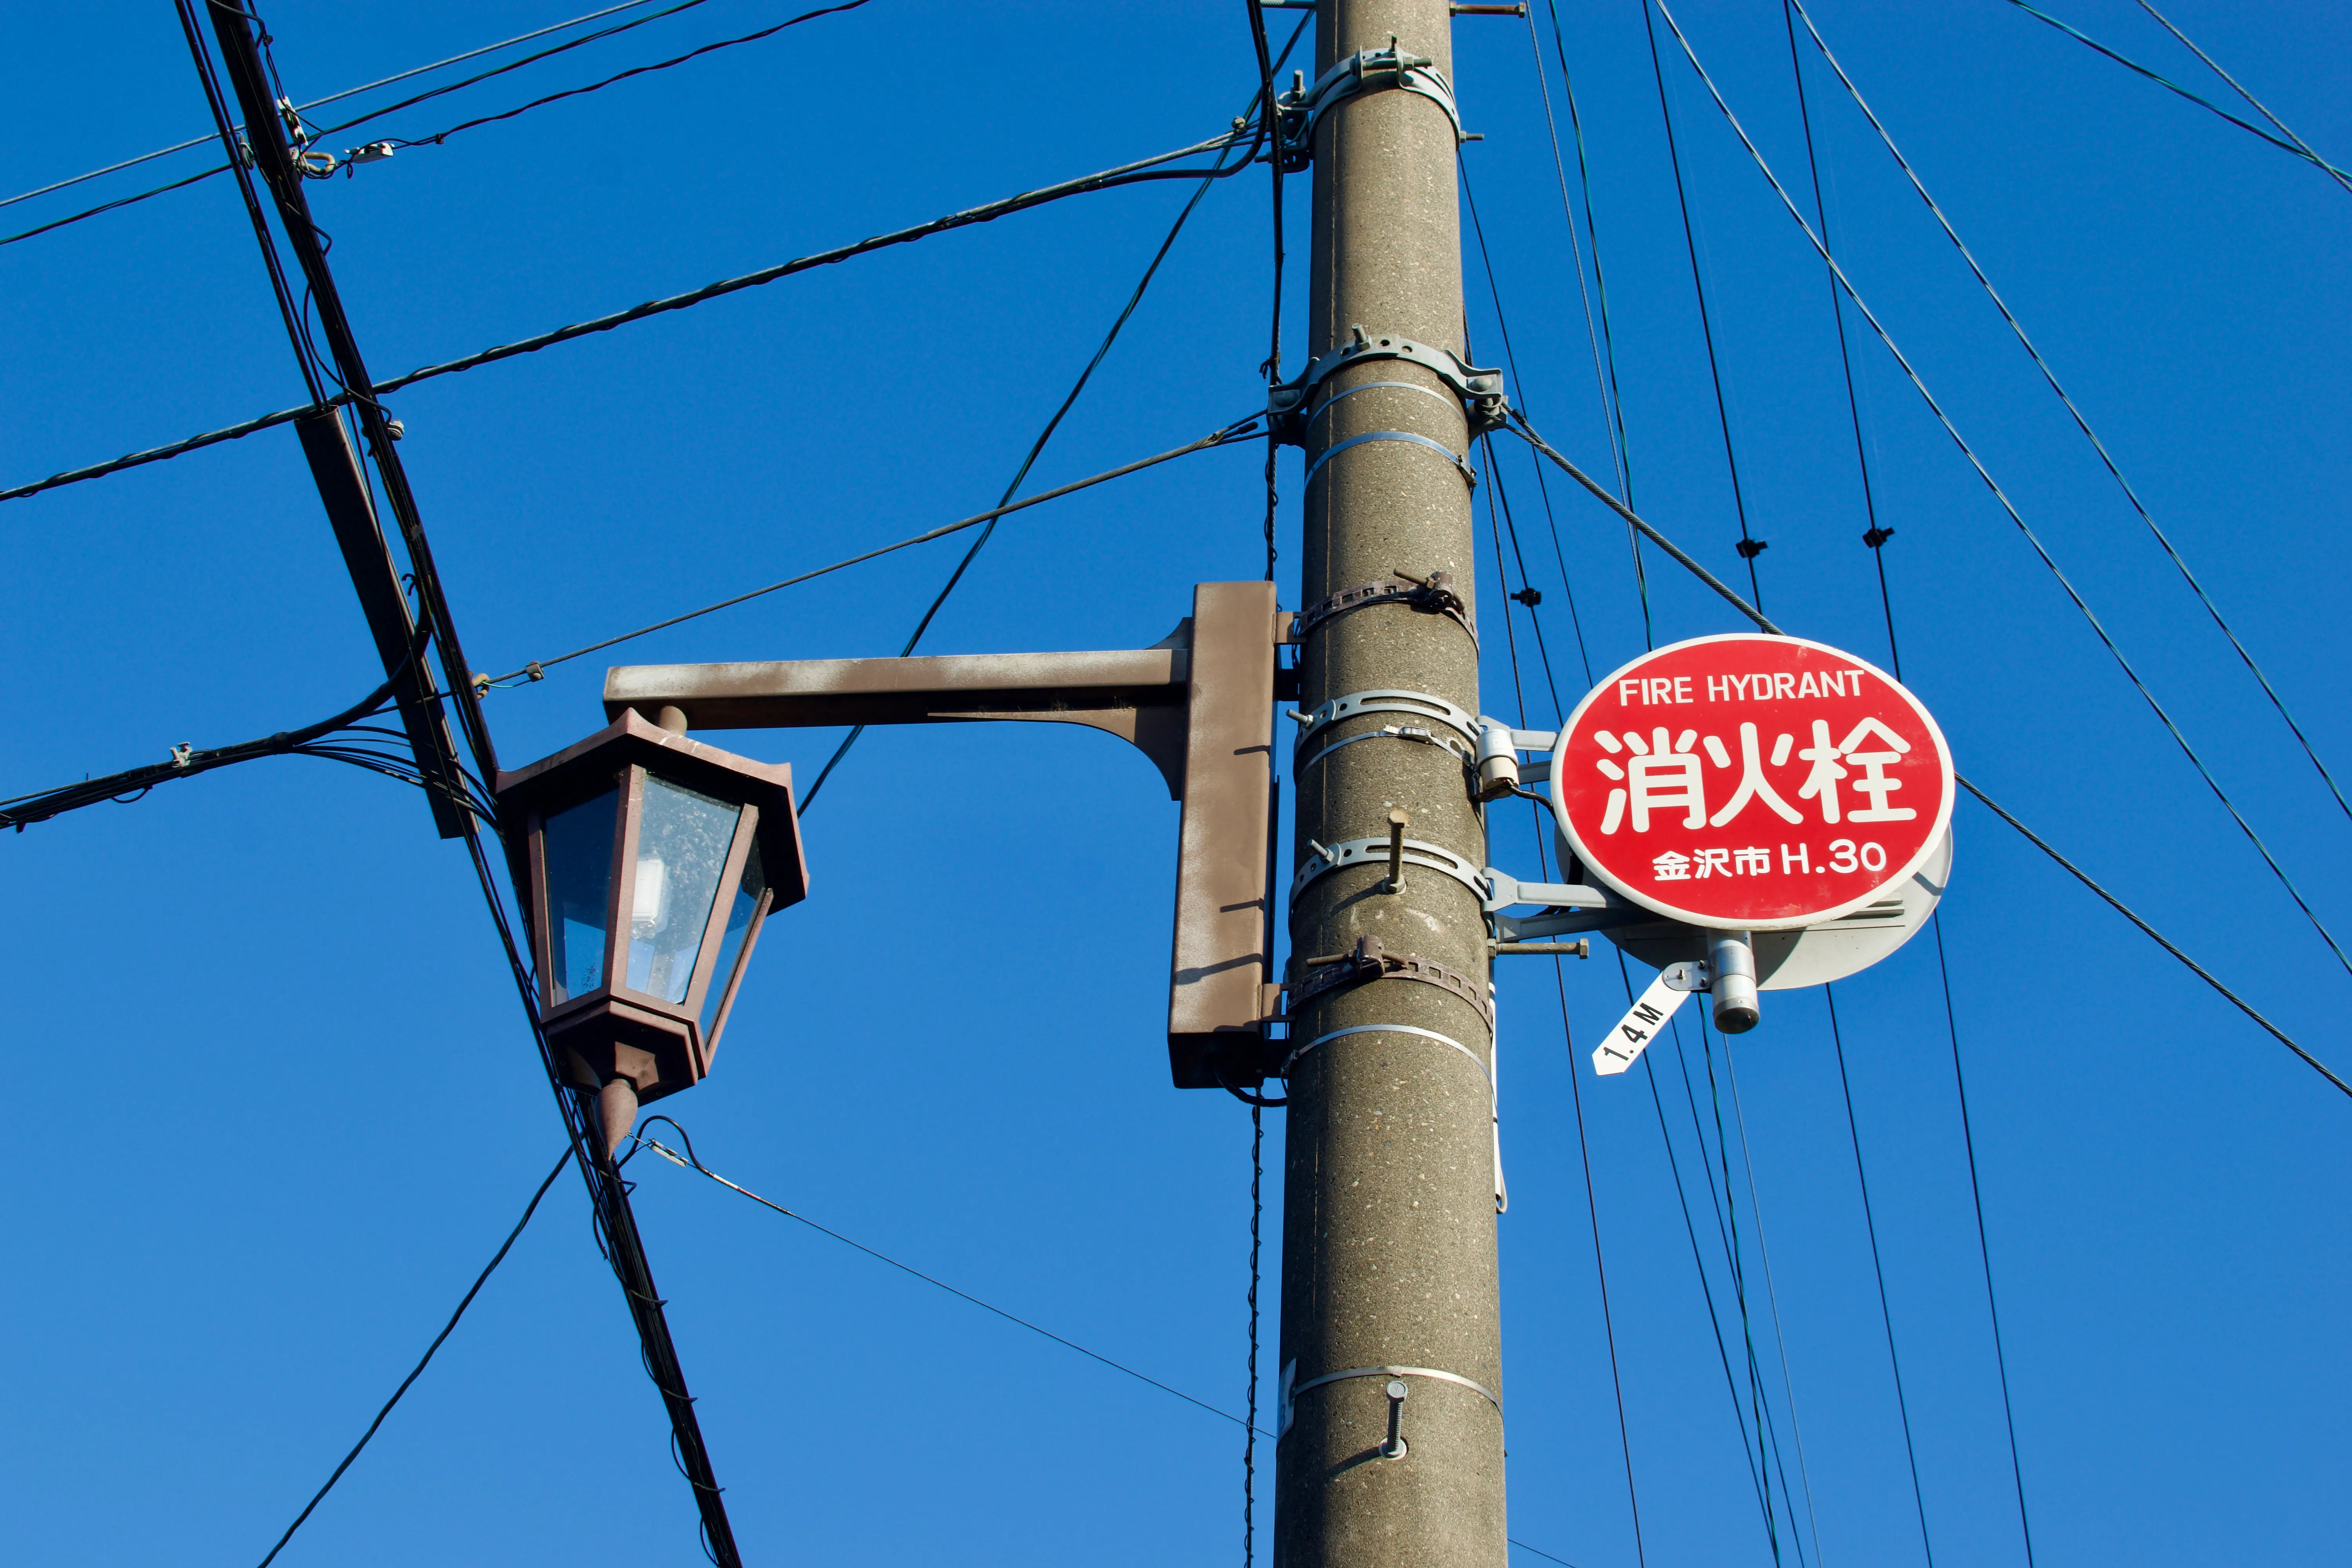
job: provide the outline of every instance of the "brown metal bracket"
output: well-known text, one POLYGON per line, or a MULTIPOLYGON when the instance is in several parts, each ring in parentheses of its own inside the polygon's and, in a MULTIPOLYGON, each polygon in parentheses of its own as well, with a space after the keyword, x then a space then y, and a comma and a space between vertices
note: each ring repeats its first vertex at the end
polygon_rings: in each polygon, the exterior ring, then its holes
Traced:
POLYGON ((1181 808, 1168 1032, 1171 1070, 1177 1088, 1220 1088, 1213 1052, 1236 1082, 1262 1082, 1264 989, 1271 979, 1273 772, 1273 704, 1297 699, 1296 674, 1276 664, 1290 616, 1276 610, 1270 582, 1198 584, 1192 616, 1153 647, 1128 650, 632 667, 609 669, 604 698, 609 717, 633 708, 649 718, 675 707, 691 730, 818 727, 991 721, 1032 721, 1087 725, 1128 740, 1151 759, 1181 808))

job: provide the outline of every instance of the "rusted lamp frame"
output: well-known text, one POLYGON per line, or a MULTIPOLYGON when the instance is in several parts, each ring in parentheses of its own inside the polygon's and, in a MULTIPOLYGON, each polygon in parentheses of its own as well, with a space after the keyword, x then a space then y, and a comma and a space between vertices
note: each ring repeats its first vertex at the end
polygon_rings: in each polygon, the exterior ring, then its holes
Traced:
POLYGON ((520 771, 499 773, 496 791, 514 883, 521 895, 540 991, 542 1025, 556 1070, 568 1086, 603 1098, 607 1139, 616 1143, 637 1104, 688 1089, 708 1073, 766 917, 805 897, 808 884, 788 764, 761 763, 689 739, 625 710, 602 731, 520 771), (626 984, 640 836, 648 774, 740 808, 683 999, 676 1003, 626 984), (545 841, 548 818, 618 788, 600 984, 595 989, 558 1000, 545 841), (714 973, 733 899, 755 843, 766 881, 729 973, 714 973), (724 986, 706 1038, 699 1019, 713 985, 724 986))

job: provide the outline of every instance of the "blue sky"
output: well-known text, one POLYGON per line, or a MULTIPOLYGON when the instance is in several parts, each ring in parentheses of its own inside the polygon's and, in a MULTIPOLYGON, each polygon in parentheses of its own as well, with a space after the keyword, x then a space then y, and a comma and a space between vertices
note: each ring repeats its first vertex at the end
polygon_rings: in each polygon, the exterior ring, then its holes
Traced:
MULTIPOLYGON (((561 1149, 542 1079, 463 858, 411 792, 353 769, 257 763, 39 826, 6 841, 20 1104, 4 1170, 17 1288, 0 1376, 11 1558, 258 1560, 440 1326, 561 1149)), ((813 895, 769 926, 713 1077, 667 1107, 717 1170, 814 1218, 1185 1391, 1237 1410, 1249 1219, 1247 1112, 1222 1096, 1171 1089, 1162 1046, 1175 817, 1150 764, 1059 726, 877 731, 830 783, 806 825, 813 895)), ((1958 816, 1944 937, 2035 1550, 2043 1563, 2337 1560, 2352 1368, 2340 1332, 2349 1174, 2344 1098, 1973 804, 1958 816)), ((1124 301, 1189 190, 1150 184, 1060 204, 414 389, 402 447, 469 656, 492 671, 593 640, 990 506, 1124 301)), ((984 6, 891 0, 423 148, 310 189, 352 316, 379 377, 1214 134, 1248 98, 1255 67, 1240 5, 984 6)), ((1822 0, 1813 16, 2332 769, 2352 769, 2336 584, 2351 568, 2341 266, 2352 197, 2322 173, 1990 0, 1931 8, 1822 0)), ((1192 1563, 1237 1553, 1240 1429, 888 1269, 688 1173, 647 1162, 636 1197, 747 1562, 1192 1563)), ((1849 321, 1907 680, 1935 710, 1963 770, 2339 1070, 2351 984, 1885 353, 1849 321)), ((353 701, 380 678, 289 430, 0 507, 9 732, 0 795, 299 724, 353 701)), ((433 1365, 283 1563, 693 1560, 693 1511, 575 1180, 558 1184, 433 1365)), ((2352 926, 2352 827, 1834 81, 1808 58, 1808 90, 1841 259, 1953 418, 2332 930, 2352 926)), ((1826 1012, 1819 994, 1773 995, 1721 1084, 1753 1331, 1792 1477, 1805 1562, 1916 1562, 1921 1546, 1826 1012)), ((299 384, 233 190, 217 180, 0 250, 0 486, 296 403, 299 384)), ((1879 659, 1885 626, 1821 266, 1662 31, 1684 172, 1766 606, 1790 630, 1879 659)), ((1935 1549, 1949 1562, 2023 1563, 1935 949, 1928 940, 1838 989, 1839 1021, 1935 1549)), ((1580 1568, 1634 1563, 1570 1071, 1623 1005, 1614 963, 1502 976, 1504 1150, 1513 1209, 1502 1221, 1512 1534, 1580 1568)), ((1633 0, 1560 7, 1591 163, 1636 501, 1646 517, 1729 578, 1745 570, 1642 14, 1633 0)), ((1770 1562, 1655 1110, 1641 1074, 1581 1087, 1645 1546, 1654 1563, 1770 1562)), ((1255 576, 1262 556, 1257 448, 1184 461, 1019 515, 1000 531, 925 640, 935 651, 1142 647, 1188 614, 1190 584, 1255 576)), ((1033 489, 1175 446, 1251 410, 1265 346, 1266 192, 1260 174, 1212 191, 1042 461, 1033 489)), ((1465 152, 1516 358, 1512 395, 1549 438, 1598 474, 1610 460, 1560 191, 1524 24, 1456 25, 1465 152)), ((19 9, 0 93, 12 193, 184 139, 206 112, 168 7, 19 9)), ((1642 648, 1643 619, 1621 528, 1497 447, 1560 697, 1642 648)), ((894 653, 954 563, 938 543, 630 645, 630 662, 894 653)), ((320 95, 562 18, 554 5, 268 10, 289 89, 320 95)), ((2352 153, 2340 12, 2183 3, 2174 18, 2323 153, 2352 153)), ((1760 151, 1811 209, 1779 7, 1691 0, 1675 13, 1760 151)), ((722 0, 380 122, 415 137, 793 14, 722 0)), ((509 766, 600 723, 602 657, 488 705, 509 766)), ((2063 16, 2168 74, 2228 91, 2126 0, 2067 0, 2063 16)), ((194 171, 205 149, 0 211, 1 232, 194 171)), ((1721 603, 1650 558, 1657 641, 1734 628, 1721 603)), ((1686 1184, 1706 1059, 1685 1028, 1693 1090, 1660 1060, 1686 1184)), ((833 733, 739 734, 721 742, 814 774, 833 733)), ((1492 561, 1483 592, 1487 709, 1513 687, 1492 561)), ((1295 451, 1283 455, 1286 605, 1297 603, 1295 451)), ((1736 1335, 1715 1224, 1695 1195, 1698 1248, 1736 1335)), ((1470 331, 1490 363, 1502 335, 1475 270, 1470 331)), ((1515 609, 1530 721, 1553 714, 1515 609)), ((1294 304, 1303 301, 1306 181, 1294 183, 1294 304)))

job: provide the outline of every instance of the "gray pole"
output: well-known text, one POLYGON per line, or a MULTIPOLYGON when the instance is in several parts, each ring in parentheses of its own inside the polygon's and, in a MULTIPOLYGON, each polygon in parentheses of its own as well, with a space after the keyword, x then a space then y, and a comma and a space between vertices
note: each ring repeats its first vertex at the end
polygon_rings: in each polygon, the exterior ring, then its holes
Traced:
MULTIPOLYGON (((1445 871, 1408 860, 1391 892, 1385 848, 1313 879, 1293 906, 1291 933, 1297 962, 1349 951, 1360 939, 1444 966, 1462 987, 1389 978, 1334 990, 1305 1009, 1289 1082, 1280 1367, 1290 1424, 1278 1444, 1277 1567, 1501 1568, 1507 1547, 1499 1352, 1491 1026, 1485 1008, 1488 958, 1478 896, 1445 871), (1388 1441, 1398 1384, 1401 1451, 1388 1441)), ((1323 354, 1364 331, 1460 352, 1464 324, 1454 121, 1430 96, 1386 86, 1352 95, 1324 114, 1314 138, 1310 353, 1323 354)), ((1475 626, 1471 486, 1447 455, 1470 451, 1463 405, 1436 374, 1401 359, 1354 363, 1322 383, 1307 404, 1307 461, 1369 432, 1406 432, 1444 447, 1382 437, 1336 451, 1309 479, 1305 508, 1302 606, 1353 588, 1444 573, 1475 626)), ((1388 839, 1392 811, 1405 814, 1404 838, 1440 847, 1474 870, 1485 863, 1483 826, 1457 757, 1443 748, 1387 736, 1348 745, 1304 766, 1297 781, 1297 865, 1348 840, 1388 839)), ((1477 647, 1463 620, 1389 599, 1318 622, 1302 647, 1303 708, 1370 689, 1421 692, 1478 713, 1477 647)), ((1318 72, 1360 50, 1398 47, 1452 79, 1447 0, 1322 0, 1318 15, 1318 72)), ((1306 757, 1349 735, 1415 721, 1390 711, 1343 721, 1318 735, 1306 757)))

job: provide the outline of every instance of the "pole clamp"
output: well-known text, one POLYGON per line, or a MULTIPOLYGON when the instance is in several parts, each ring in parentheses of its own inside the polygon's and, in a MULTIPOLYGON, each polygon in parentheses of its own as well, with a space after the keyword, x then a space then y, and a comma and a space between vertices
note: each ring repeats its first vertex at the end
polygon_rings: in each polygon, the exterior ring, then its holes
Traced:
POLYGON ((1503 426, 1508 410, 1501 370, 1474 367, 1450 349, 1419 342, 1396 333, 1370 333, 1360 324, 1350 327, 1348 339, 1312 361, 1296 380, 1268 388, 1268 420, 1276 442, 1303 446, 1306 427, 1314 416, 1307 412, 1318 388, 1333 374, 1349 365, 1376 361, 1408 361, 1437 375, 1464 405, 1472 437, 1503 426))
POLYGON ((1354 1368, 1326 1374, 1302 1382, 1296 1380, 1297 1363, 1295 1360, 1284 1365, 1278 1387, 1277 1406, 1277 1440, 1286 1434, 1294 1421, 1296 1396, 1313 1389, 1346 1380, 1370 1377, 1436 1379, 1467 1388, 1486 1398, 1500 1416, 1502 1408, 1498 1398, 1482 1384, 1459 1374, 1434 1369, 1396 1365, 1354 1368))
POLYGON ((1433 59, 1401 51, 1392 34, 1387 49, 1360 50, 1337 61, 1318 78, 1311 89, 1306 86, 1303 72, 1294 73, 1294 87, 1276 100, 1276 155, 1285 173, 1297 173, 1308 167, 1312 161, 1314 130, 1324 115, 1338 104, 1360 93, 1393 89, 1419 94, 1438 105, 1451 122, 1457 142, 1468 139, 1450 81, 1433 68, 1433 59))
POLYGON ((1360 936, 1352 949, 1341 954, 1303 959, 1306 977, 1291 984, 1286 1019, 1295 1018, 1301 1008, 1332 992, 1391 977, 1435 984, 1478 1009, 1492 1031, 1496 1025, 1494 1006, 1486 986, 1475 979, 1433 960, 1387 950, 1376 936, 1360 936))
POLYGON ((1401 712, 1433 721, 1448 727, 1470 747, 1475 748, 1480 734, 1478 719, 1465 709, 1431 694, 1398 689, 1375 689, 1330 699, 1308 713, 1293 710, 1289 716, 1303 726, 1295 744, 1294 755, 1304 751, 1319 733, 1347 719, 1375 712, 1401 712))
MULTIPOLYGON (((1339 615, 1377 604, 1402 602, 1419 613, 1446 616, 1463 627, 1476 647, 1477 634, 1459 595, 1454 589, 1451 573, 1437 570, 1423 579, 1402 573, 1392 573, 1393 581, 1367 584, 1335 593, 1297 614, 1292 623, 1291 642, 1302 645, 1307 634, 1339 615)), ((1475 725, 1465 732, 1475 743, 1475 725)))
MULTIPOLYGON (((1287 896, 1292 910, 1305 889, 1323 874, 1347 866, 1385 867, 1391 859, 1391 839, 1386 836, 1346 840, 1328 847, 1309 839, 1309 857, 1298 868, 1287 896)), ((1477 897, 1483 906, 1488 895, 1488 887, 1473 863, 1438 845, 1407 838, 1402 840, 1402 862, 1431 868, 1455 879, 1477 897)))

